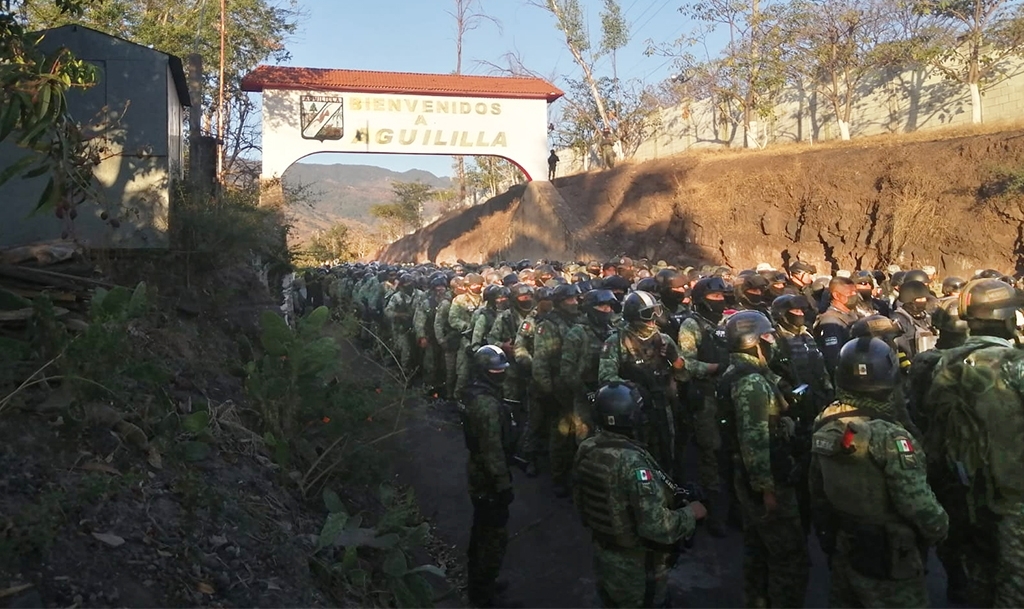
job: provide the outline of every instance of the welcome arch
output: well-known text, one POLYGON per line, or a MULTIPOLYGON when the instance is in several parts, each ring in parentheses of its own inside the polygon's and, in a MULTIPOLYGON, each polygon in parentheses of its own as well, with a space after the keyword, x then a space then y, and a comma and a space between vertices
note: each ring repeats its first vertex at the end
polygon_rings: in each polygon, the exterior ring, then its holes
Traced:
POLYGON ((309 68, 263 65, 244 77, 241 84, 244 91, 262 93, 262 183, 277 184, 286 169, 299 159, 319 152, 336 153, 352 152, 445 155, 486 155, 503 157, 517 165, 530 180, 546 176, 547 163, 548 105, 564 93, 543 79, 531 78, 408 73, 309 68))

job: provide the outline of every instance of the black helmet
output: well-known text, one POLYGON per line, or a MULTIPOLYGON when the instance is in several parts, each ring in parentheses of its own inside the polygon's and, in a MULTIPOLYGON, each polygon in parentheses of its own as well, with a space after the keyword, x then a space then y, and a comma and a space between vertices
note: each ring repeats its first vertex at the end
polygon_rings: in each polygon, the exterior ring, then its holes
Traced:
POLYGON ((735 313, 727 320, 725 330, 727 344, 730 352, 736 352, 745 351, 758 345, 762 335, 773 333, 774 329, 771 323, 765 315, 758 311, 747 310, 735 313))
POLYGON ((398 278, 397 282, 397 286, 400 288, 410 286, 415 286, 417 277, 414 274, 406 272, 401 274, 398 278))
POLYGON ((606 429, 632 430, 637 424, 643 400, 638 390, 631 386, 624 383, 613 382, 600 388, 595 395, 594 406, 594 413, 597 424, 606 429))
POLYGON ((647 277, 642 279, 637 283, 636 288, 639 291, 643 291, 648 292, 653 294, 658 292, 658 286, 655 278, 651 277, 647 277))
POLYGON ((552 265, 548 264, 541 264, 535 268, 535 276, 539 283, 543 283, 557 275, 552 265))
POLYGON ((493 378, 504 373, 509 366, 508 360, 503 350, 493 345, 484 345, 476 350, 473 355, 473 363, 477 371, 485 376, 482 378, 493 378))
POLYGON ((892 274, 890 281, 890 285, 894 287, 898 288, 904 283, 907 272, 903 271, 898 271, 892 274))
POLYGON ((543 301, 550 301, 554 298, 552 298, 553 289, 546 286, 537 288, 535 293, 538 302, 543 301))
POLYGON ((930 283, 930 279, 925 271, 919 269, 915 269, 906 272, 904 276, 903 282, 906 283, 913 281, 918 281, 926 285, 930 283))
POLYGON ((578 285, 565 283, 557 285, 553 290, 551 298, 555 303, 559 303, 571 298, 580 296, 580 291, 578 285))
POLYGON ((959 299, 958 313, 960 318, 967 321, 976 320, 1014 320, 1018 309, 1023 303, 1015 288, 997 279, 978 279, 967 283, 962 290, 959 299))
POLYGON ((644 291, 636 291, 627 295, 623 304, 623 319, 627 322, 651 322, 661 315, 661 305, 652 293, 644 291))
POLYGON ((931 294, 926 284, 917 280, 908 280, 901 285, 898 300, 900 303, 905 304, 913 302, 919 298, 926 298, 931 294))
POLYGON ((870 285, 873 289, 877 285, 875 277, 873 272, 869 270, 861 270, 853 274, 852 279, 855 285, 859 286, 862 285, 870 285))
POLYGON ((809 307, 809 301, 802 295, 784 294, 777 297, 772 301, 771 308, 771 315, 775 323, 782 325, 795 330, 798 325, 803 325, 804 321, 803 314, 798 318, 790 312, 795 309, 806 311, 809 307))
POLYGON ((667 289, 685 287, 688 283, 687 278, 678 271, 670 268, 665 268, 657 272, 654 278, 658 285, 659 291, 667 289))
POLYGON ((581 302, 581 306, 591 322, 599 326, 607 326, 611 321, 612 315, 595 310, 595 307, 602 305, 607 305, 611 307, 613 312, 617 313, 621 311, 621 306, 614 293, 609 290, 600 289, 590 291, 584 294, 581 302))
POLYGON ((483 291, 483 300, 488 303, 496 305, 503 297, 507 301, 510 294, 510 289, 502 285, 494 284, 490 284, 485 287, 483 291))
POLYGON ((721 306, 710 305, 706 299, 709 294, 715 293, 719 293, 726 297, 731 291, 728 284, 720 276, 714 276, 701 279, 694 285, 691 294, 691 298, 694 308, 705 315, 709 315, 715 319, 719 319, 726 306, 725 300, 721 301, 721 306))
POLYGON ((523 270, 531 267, 533 265, 529 259, 522 259, 516 263, 515 267, 516 271, 523 271, 523 270))
POLYGON ((949 296, 956 292, 960 292, 966 283, 964 279, 954 276, 949 276, 944 279, 942 283, 941 289, 943 296, 949 296))
POLYGON ((619 275, 611 275, 601 280, 601 288, 623 293, 628 292, 631 286, 630 281, 619 275))
POLYGON ((1000 278, 1003 274, 999 271, 994 269, 985 269, 976 274, 975 279, 996 279, 1000 278))
POLYGON ((519 282, 519 276, 515 273, 507 273, 502 279, 502 284, 506 287, 510 287, 514 285, 519 282))
POLYGON ((848 341, 841 349, 836 371, 836 383, 839 388, 859 394, 890 393, 899 384, 899 365, 895 351, 881 339, 865 336, 848 341))
POLYGON ((902 334, 902 330, 893 320, 888 317, 876 314, 865 317, 858 320, 851 325, 849 334, 851 338, 871 337, 879 338, 885 340, 891 340, 902 334))
POLYGON ((739 304, 748 307, 754 307, 763 304, 768 294, 770 285, 768 280, 761 275, 756 273, 745 275, 735 288, 735 295, 739 304))

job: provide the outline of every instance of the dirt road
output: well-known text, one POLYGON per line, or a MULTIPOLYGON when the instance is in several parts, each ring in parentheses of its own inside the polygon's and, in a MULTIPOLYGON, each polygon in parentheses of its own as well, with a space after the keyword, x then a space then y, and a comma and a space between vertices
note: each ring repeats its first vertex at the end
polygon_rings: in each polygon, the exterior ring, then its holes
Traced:
MULTIPOLYGON (((549 477, 528 478, 516 470, 515 500, 511 506, 509 528, 510 540, 502 574, 509 582, 513 598, 527 607, 599 607, 591 565, 590 536, 580 524, 570 500, 554 498, 549 477)), ((442 406, 420 405, 411 413, 396 463, 399 479, 414 488, 423 514, 433 521, 436 534, 462 557, 468 544, 472 510, 466 484, 466 450, 455 410, 442 406)), ((742 607, 742 541, 740 532, 731 529, 727 538, 718 540, 699 531, 694 549, 684 555, 669 577, 673 607, 742 607)), ((806 602, 809 607, 827 607, 828 572, 823 555, 812 535, 810 540, 812 567, 806 602)), ((932 554, 928 583, 933 607, 946 607, 945 574, 932 554)))

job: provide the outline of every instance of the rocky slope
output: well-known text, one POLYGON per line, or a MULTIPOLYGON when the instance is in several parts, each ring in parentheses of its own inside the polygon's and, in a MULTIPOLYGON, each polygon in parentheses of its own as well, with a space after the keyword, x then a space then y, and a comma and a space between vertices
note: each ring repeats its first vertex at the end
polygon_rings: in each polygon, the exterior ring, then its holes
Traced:
POLYGON ((820 147, 796 146, 771 150, 688 154, 644 163, 627 163, 611 171, 587 173, 555 180, 556 192, 527 198, 522 190, 514 190, 473 209, 445 217, 384 249, 380 258, 392 261, 515 258, 521 255, 590 258, 623 254, 682 262, 726 263, 741 269, 765 261, 778 265, 793 259, 809 260, 825 271, 843 268, 933 264, 951 273, 968 274, 983 266, 1012 271, 1024 264, 1024 194, 1019 186, 1024 169, 1024 129, 977 135, 933 134, 911 138, 890 136, 820 147))

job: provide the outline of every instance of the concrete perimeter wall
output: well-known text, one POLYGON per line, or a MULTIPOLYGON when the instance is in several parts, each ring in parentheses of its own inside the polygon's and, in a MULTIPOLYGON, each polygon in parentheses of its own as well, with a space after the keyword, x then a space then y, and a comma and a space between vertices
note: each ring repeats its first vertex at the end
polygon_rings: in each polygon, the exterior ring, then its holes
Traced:
MULTIPOLYGON (((908 132, 971 124, 971 107, 968 86, 947 81, 936 69, 909 71, 881 71, 865 80, 859 88, 851 119, 851 137, 908 132)), ((641 144, 632 158, 642 161, 670 156, 694 148, 743 147, 743 129, 733 126, 720 108, 708 100, 698 100, 661 110, 661 124, 656 133, 641 144)), ((783 92, 771 118, 760 123, 759 138, 762 143, 819 142, 840 138, 833 108, 827 99, 811 90, 792 87, 783 92)), ((983 119, 985 123, 1024 120, 1024 59, 1007 62, 1006 78, 983 89, 983 119)), ((570 150, 559 151, 558 176, 571 175, 599 165, 595 153, 586 159, 570 150)))

